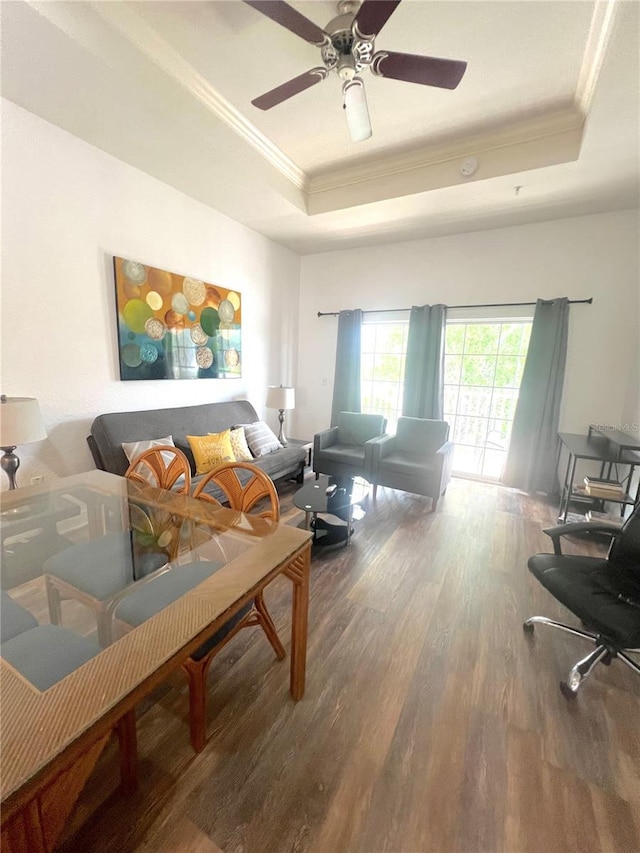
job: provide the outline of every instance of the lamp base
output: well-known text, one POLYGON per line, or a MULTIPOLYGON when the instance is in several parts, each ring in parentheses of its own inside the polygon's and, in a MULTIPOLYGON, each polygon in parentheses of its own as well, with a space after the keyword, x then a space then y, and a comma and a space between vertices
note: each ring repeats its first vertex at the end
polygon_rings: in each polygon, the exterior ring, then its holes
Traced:
POLYGON ((278 439, 283 446, 286 446, 287 442, 284 433, 284 421, 285 419, 284 414, 284 410, 280 408, 279 413, 279 420, 280 426, 278 435, 278 439))
POLYGON ((4 453, 2 457, 0 457, 0 465, 7 475, 9 480, 9 490, 13 490, 17 488, 16 479, 16 474, 20 465, 20 461, 16 454, 12 451, 16 450, 16 446, 0 448, 4 453))

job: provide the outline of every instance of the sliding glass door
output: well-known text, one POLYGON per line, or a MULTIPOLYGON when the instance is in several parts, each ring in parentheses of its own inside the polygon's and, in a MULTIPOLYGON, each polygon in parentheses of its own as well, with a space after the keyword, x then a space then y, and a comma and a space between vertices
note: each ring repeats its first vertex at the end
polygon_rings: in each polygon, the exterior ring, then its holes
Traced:
POLYGON ((450 439, 455 445, 453 467, 454 473, 483 479, 498 480, 501 476, 509 444, 512 425, 531 329, 531 320, 502 322, 447 322, 445 353, 444 417, 451 425, 450 439))

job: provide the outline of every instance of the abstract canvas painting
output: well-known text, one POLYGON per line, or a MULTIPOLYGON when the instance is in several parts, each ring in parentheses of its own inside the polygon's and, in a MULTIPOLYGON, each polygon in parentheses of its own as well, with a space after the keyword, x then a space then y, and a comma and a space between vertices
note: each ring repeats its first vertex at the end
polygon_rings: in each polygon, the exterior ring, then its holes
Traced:
POLYGON ((122 380, 229 378, 241 378, 241 298, 238 292, 194 278, 151 267, 130 259, 114 257, 119 348, 120 376, 122 380))

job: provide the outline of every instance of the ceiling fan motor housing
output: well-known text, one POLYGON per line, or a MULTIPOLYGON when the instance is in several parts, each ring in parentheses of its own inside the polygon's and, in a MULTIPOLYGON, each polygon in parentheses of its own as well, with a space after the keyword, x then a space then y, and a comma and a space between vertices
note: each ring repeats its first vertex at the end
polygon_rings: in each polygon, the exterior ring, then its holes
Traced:
POLYGON ((338 7, 340 14, 329 22, 324 29, 330 38, 330 43, 323 46, 321 50, 323 62, 329 71, 336 69, 339 77, 344 80, 350 80, 372 61, 374 43, 373 39, 362 39, 355 35, 353 29, 353 23, 360 4, 349 0, 342 0, 338 7))

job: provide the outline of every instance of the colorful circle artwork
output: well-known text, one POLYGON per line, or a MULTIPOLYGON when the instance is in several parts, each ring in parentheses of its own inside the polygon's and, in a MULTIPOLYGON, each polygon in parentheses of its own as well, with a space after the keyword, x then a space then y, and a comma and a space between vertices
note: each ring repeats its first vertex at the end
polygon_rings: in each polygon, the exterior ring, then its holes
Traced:
POLYGON ((144 301, 140 299, 131 299, 125 305, 122 313, 125 321, 128 327, 137 334, 143 334, 145 330, 145 325, 148 319, 150 319, 153 313, 151 307, 144 301))
POLYGON ((145 300, 150 307, 155 311, 161 310, 163 305, 163 299, 161 295, 156 291, 149 291, 146 296, 145 300))
POLYGON ((152 267, 127 258, 114 257, 114 266, 118 320, 117 324, 120 377, 124 380, 229 379, 242 376, 242 297, 240 292, 193 277, 152 267))
POLYGON ((224 362, 227 367, 234 367, 238 366, 240 359, 239 354, 236 348, 231 348, 224 351, 224 362))
POLYGON ((167 296, 171 293, 173 284, 171 274, 165 271, 153 268, 150 268, 147 275, 147 279, 150 287, 155 290, 163 296, 167 296))
POLYGON ((205 369, 211 367, 213 360, 213 354, 211 350, 207 347, 201 347, 196 350, 196 362, 199 367, 205 369))
POLYGON ((165 323, 167 328, 171 331, 178 331, 184 328, 185 322, 183 315, 170 310, 165 315, 165 323))
POLYGON ((220 318, 217 310, 210 308, 205 308, 201 311, 200 320, 200 324, 205 333, 209 336, 213 336, 220 326, 220 318))
POLYGON ((179 292, 173 295, 171 300, 171 304, 174 311, 179 314, 186 314, 189 310, 189 305, 188 301, 186 297, 183 293, 179 292))
POLYGON ((152 316, 145 324, 145 333, 151 340, 161 340, 167 332, 167 329, 162 321, 152 316))
POLYGON ((206 306, 211 307, 217 309, 219 305, 222 298, 218 290, 211 286, 207 286, 206 291, 205 302, 206 306))
POLYGON ((142 284, 146 278, 146 269, 143 264, 129 260, 123 260, 122 265, 122 271, 126 279, 133 284, 142 284))
POLYGON ((127 366, 134 368, 140 366, 142 361, 139 345, 130 343, 122 347, 121 354, 122 359, 127 366))
POLYGON ((140 356, 143 362, 151 364, 157 360, 158 356, 158 349, 152 344, 148 343, 144 344, 140 347, 140 356))
POLYGON ((183 293, 191 305, 198 306, 204 303, 206 295, 206 290, 204 282, 191 278, 184 278, 183 287, 183 293))
POLYGON ((123 289, 125 294, 128 299, 139 298, 141 295, 141 289, 138 285, 134 284, 125 279, 123 283, 123 289))
POLYGON ((191 329, 190 333, 191 339, 196 346, 202 346, 207 343, 208 339, 208 335, 204 332, 200 324, 195 324, 191 329))
POLYGON ((221 321, 226 323, 230 323, 233 321, 235 314, 235 310, 233 304, 227 299, 223 299, 220 303, 218 307, 218 311, 221 321))

